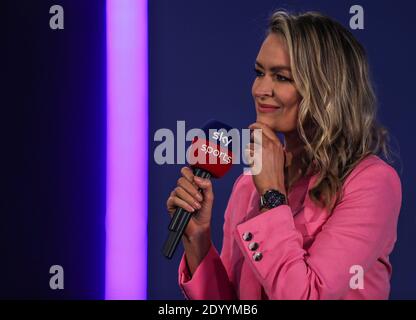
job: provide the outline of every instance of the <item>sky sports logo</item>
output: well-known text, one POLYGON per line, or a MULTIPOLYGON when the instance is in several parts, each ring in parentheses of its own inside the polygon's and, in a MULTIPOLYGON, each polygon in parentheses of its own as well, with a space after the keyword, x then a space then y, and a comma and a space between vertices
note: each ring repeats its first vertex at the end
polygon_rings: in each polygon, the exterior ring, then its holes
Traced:
POLYGON ((205 130, 197 128, 192 128, 186 131, 185 121, 177 121, 176 132, 166 128, 158 129, 154 135, 153 140, 158 143, 154 149, 154 160, 158 165, 175 164, 222 164, 226 165, 235 164, 242 164, 247 166, 243 168, 243 173, 249 175, 255 175, 261 172, 261 138, 262 134, 260 129, 240 129, 232 128, 228 130, 224 129, 213 129, 205 130), (248 147, 251 142, 252 132, 256 139, 259 143, 254 144, 254 153, 248 152, 248 147), (185 147, 189 144, 188 148, 185 147))
MULTIPOLYGON (((200 150, 205 155, 209 155, 201 158, 202 162, 211 162, 211 164, 223 163, 227 164, 231 164, 233 156, 221 150, 210 145, 208 145, 204 143, 196 150, 200 150), (212 154, 213 157, 208 156, 212 154), (204 159, 208 159, 208 161, 206 160, 204 159)), ((199 160, 198 163, 202 163, 199 160)), ((194 163, 190 162, 188 162, 192 164, 194 163)))
POLYGON ((227 147, 232 141, 232 137, 230 140, 230 137, 226 135, 228 134, 221 131, 214 131, 212 135, 212 138, 219 141, 227 147))

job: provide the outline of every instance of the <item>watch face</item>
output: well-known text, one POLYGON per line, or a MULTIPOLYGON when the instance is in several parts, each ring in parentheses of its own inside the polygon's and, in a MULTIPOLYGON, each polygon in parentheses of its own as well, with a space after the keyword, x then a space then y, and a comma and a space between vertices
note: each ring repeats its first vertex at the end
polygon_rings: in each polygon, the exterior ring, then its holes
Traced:
POLYGON ((285 196, 281 193, 275 190, 269 190, 263 196, 265 201, 264 205, 268 208, 272 208, 276 207, 285 203, 285 196))

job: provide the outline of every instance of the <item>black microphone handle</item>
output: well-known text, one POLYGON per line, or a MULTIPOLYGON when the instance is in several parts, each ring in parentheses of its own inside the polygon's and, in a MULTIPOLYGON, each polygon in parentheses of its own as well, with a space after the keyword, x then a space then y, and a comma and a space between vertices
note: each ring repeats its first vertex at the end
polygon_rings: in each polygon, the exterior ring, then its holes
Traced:
POLYGON ((178 230, 173 231, 169 231, 169 234, 167 239, 165 242, 163 249, 163 253, 166 258, 170 259, 172 258, 174 254, 185 229, 191 217, 191 215, 188 211, 183 214, 183 218, 182 222, 178 228, 178 230))
MULTIPOLYGON (((163 253, 166 258, 170 259, 172 258, 182 236, 188 224, 192 214, 181 208, 178 208, 175 213, 169 225, 169 234, 167 239, 164 244, 163 249, 163 253)), ((209 179, 211 176, 211 174, 203 169, 195 168, 193 170, 194 175, 203 178, 209 179)), ((199 189, 200 193, 203 190, 199 189)))

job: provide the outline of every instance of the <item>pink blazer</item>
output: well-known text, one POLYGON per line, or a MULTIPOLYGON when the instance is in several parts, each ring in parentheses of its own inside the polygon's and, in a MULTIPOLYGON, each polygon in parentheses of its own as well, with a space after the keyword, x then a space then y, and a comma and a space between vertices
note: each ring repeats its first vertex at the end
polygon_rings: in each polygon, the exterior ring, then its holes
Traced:
POLYGON ((259 197, 251 177, 242 175, 235 182, 225 214, 223 246, 220 256, 213 244, 191 279, 184 255, 179 266, 179 284, 186 298, 191 299, 371 299, 388 299, 392 269, 389 258, 395 243, 397 223, 401 205, 401 181, 394 169, 377 156, 371 155, 360 162, 348 177, 343 186, 344 194, 331 215, 314 204, 306 193, 312 186, 318 176, 306 177, 297 183, 288 195, 290 205, 283 205, 259 214, 259 197))

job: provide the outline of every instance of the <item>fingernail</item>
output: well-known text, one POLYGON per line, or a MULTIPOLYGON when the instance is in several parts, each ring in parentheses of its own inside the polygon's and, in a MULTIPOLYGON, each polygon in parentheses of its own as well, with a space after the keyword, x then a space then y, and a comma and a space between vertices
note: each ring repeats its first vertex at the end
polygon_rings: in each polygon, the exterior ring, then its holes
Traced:
POLYGON ((202 182, 203 181, 202 178, 198 177, 199 176, 194 176, 194 180, 198 182, 202 182))
POLYGON ((196 197, 199 201, 203 201, 203 199, 202 195, 198 192, 197 194, 196 192, 196 197))
POLYGON ((201 209, 201 205, 197 202, 194 202, 194 207, 198 208, 196 209, 201 209))

